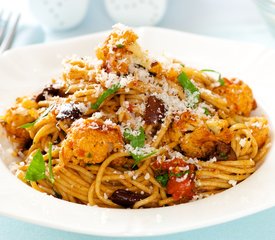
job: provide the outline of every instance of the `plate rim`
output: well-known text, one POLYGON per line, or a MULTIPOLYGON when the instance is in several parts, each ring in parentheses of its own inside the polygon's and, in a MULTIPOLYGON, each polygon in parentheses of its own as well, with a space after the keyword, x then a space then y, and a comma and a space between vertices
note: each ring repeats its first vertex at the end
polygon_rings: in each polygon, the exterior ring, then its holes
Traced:
MULTIPOLYGON (((73 226, 67 227, 61 224, 51 224, 47 221, 35 222, 37 217, 35 216, 27 218, 23 216, 19 216, 15 214, 10 214, 3 209, 0 203, 0 214, 7 216, 42 226, 48 227, 61 230, 98 236, 119 237, 134 237, 157 236, 169 234, 173 234, 206 227, 233 220, 242 217, 247 216, 271 207, 275 205, 275 197, 272 202, 268 202, 263 206, 261 206, 256 209, 251 209, 244 214, 240 213, 241 214, 232 213, 230 216, 223 219, 214 219, 203 224, 194 225, 186 229, 178 227, 167 230, 161 229, 160 232, 150 232, 149 230, 142 232, 138 232, 135 229, 128 232, 100 232, 93 231, 92 229, 79 229, 79 227, 71 228, 73 226)), ((87 39, 105 36, 109 31, 104 31, 87 35, 64 40, 61 40, 45 44, 39 44, 10 50, 3 54, 0 59, 7 58, 21 51, 44 48, 62 45, 64 43, 68 44, 87 39)), ((234 43, 240 46, 253 47, 261 47, 263 52, 269 49, 257 44, 249 43, 249 44, 232 40, 227 40, 206 36, 183 32, 175 30, 156 27, 142 27, 137 29, 141 32, 149 32, 168 31, 171 33, 182 34, 186 37, 204 39, 217 41, 223 43, 230 44, 234 43)), ((22 183, 18 184, 19 180, 12 176, 7 168, 3 175, 2 170, 6 167, 2 161, 0 161, 0 178, 11 176, 14 180, 11 181, 17 191, 28 193, 33 199, 42 200, 41 194, 22 183)), ((78 205, 53 198, 49 196, 44 196, 47 203, 52 204, 51 207, 55 207, 57 205, 61 205, 56 201, 62 201, 62 205, 66 205, 71 209, 81 209, 87 206, 78 205)), ((152 209, 132 210, 131 216, 134 211, 147 212, 156 212, 160 209, 160 211, 165 212, 172 208, 175 209, 181 208, 181 205, 171 207, 152 209)), ((217 196, 216 195, 199 201, 208 202, 217 196)), ((121 213, 128 210, 111 209, 114 211, 121 213)), ((268 156, 273 152, 274 154, 274 146, 269 151, 268 156)), ((104 209, 100 209, 104 212, 110 212, 110 210, 104 209)), ((189 203, 196 206, 198 201, 189 203)), ((272 143, 274 139, 274 132, 272 132, 272 143)), ((0 190, 4 189, 0 181, 0 190)), ((219 194, 219 196, 224 195, 226 193, 224 192, 219 194)), ((271 129, 275 129, 272 126, 271 129)), ((138 213, 139 216, 142 213, 138 213)), ((230 189, 225 192, 230 191, 230 189)))

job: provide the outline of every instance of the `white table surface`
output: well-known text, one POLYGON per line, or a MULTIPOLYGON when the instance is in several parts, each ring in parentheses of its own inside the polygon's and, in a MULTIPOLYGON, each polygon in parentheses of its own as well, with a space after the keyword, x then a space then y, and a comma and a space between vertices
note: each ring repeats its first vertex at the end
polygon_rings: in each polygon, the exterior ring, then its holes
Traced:
MULTIPOLYGON (((163 19, 157 26, 222 38, 255 43, 264 45, 268 47, 275 48, 275 40, 270 33, 268 28, 259 13, 252 0, 169 0, 168 9, 163 19)), ((55 33, 45 33, 40 26, 30 14, 27 0, 0 0, 0 8, 3 7, 22 11, 22 16, 17 36, 13 44, 13 48, 39 43, 43 43, 71 37, 110 29, 114 22, 108 17, 102 0, 91 0, 88 13, 82 24, 77 28, 70 31, 55 33)), ((205 240, 210 239, 233 240, 256 240, 260 239, 264 240, 275 239, 275 207, 256 214, 223 224, 183 233, 160 237, 148 238, 149 239, 188 239, 205 240)), ((0 240, 18 240, 22 239, 33 240, 40 239, 67 240, 106 239, 101 237, 93 237, 51 229, 0 216, 0 240)), ((275 190, 271 188, 271 193, 275 194, 275 190)))

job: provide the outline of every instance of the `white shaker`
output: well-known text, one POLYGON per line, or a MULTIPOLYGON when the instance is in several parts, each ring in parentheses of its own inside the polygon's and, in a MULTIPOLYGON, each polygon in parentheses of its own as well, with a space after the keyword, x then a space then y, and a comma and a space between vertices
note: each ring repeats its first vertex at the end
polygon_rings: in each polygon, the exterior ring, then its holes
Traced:
POLYGON ((167 0, 104 0, 107 11, 111 18, 116 22, 120 22, 127 25, 134 26, 143 26, 154 25, 158 23, 163 17, 166 11, 167 5, 167 0))
POLYGON ((41 24, 43 26, 47 29, 56 31, 65 30, 75 27, 80 24, 86 15, 90 0, 29 0, 30 8, 33 14, 41 24))

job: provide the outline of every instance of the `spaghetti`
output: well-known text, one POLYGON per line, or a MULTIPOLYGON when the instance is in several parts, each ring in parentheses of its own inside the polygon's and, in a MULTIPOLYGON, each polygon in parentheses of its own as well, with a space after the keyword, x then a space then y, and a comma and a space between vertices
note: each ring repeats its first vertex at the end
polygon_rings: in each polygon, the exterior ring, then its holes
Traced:
POLYGON ((73 57, 64 61, 64 70, 59 79, 55 79, 38 94, 30 97, 21 97, 16 100, 16 105, 6 111, 2 123, 11 141, 16 143, 16 153, 21 158, 16 174, 22 181, 37 190, 71 202, 90 205, 97 205, 101 207, 126 208, 157 207, 178 204, 205 197, 228 189, 249 177, 263 160, 270 144, 268 123, 266 117, 253 117, 249 114, 257 107, 251 89, 242 80, 221 78, 220 74, 212 70, 197 70, 186 66, 175 60, 158 61, 141 49, 137 42, 137 35, 129 28, 117 24, 106 40, 96 51, 96 59, 73 57))

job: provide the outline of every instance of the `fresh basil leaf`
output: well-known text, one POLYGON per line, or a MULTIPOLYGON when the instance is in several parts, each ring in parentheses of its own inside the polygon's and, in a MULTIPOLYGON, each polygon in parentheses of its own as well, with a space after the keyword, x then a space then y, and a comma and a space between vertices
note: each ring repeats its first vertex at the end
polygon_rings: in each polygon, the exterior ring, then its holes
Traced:
POLYGON ((193 107, 198 103, 200 98, 200 94, 198 88, 192 83, 188 77, 185 72, 181 72, 178 77, 178 80, 182 87, 183 87, 188 99, 190 107, 194 108, 193 107))
POLYGON ((38 121, 36 120, 33 122, 24 124, 19 127, 22 128, 26 128, 24 129, 29 128, 33 126, 34 126, 34 124, 38 121))
POLYGON ((117 44, 116 47, 120 49, 124 47, 124 45, 122 44, 117 44))
POLYGON ((169 177, 168 173, 167 173, 160 175, 156 176, 156 180, 164 187, 166 187, 169 179, 169 177))
POLYGON ((225 85, 225 82, 223 78, 221 78, 221 73, 218 72, 214 70, 210 69, 203 69, 199 71, 204 72, 212 72, 218 74, 218 81, 222 87, 223 86, 225 85))
POLYGON ((140 148, 144 146, 145 142, 145 133, 143 128, 141 126, 139 129, 139 134, 137 135, 133 135, 129 129, 126 129, 124 132, 124 138, 130 142, 130 145, 134 148, 140 147, 138 148, 140 148))
POLYGON ((34 155, 32 160, 26 172, 25 179, 32 181, 35 181, 43 179, 46 177, 45 173, 46 169, 45 162, 42 154, 39 148, 34 155))
POLYGON ((96 110, 97 109, 98 109, 103 102, 111 95, 118 91, 120 88, 121 86, 118 82, 117 84, 113 84, 109 89, 105 90, 102 94, 97 100, 94 104, 91 104, 91 108, 96 110))
POLYGON ((48 157, 48 165, 49 175, 49 179, 52 184, 54 183, 54 177, 52 167, 52 143, 49 144, 48 157))
POLYGON ((217 81, 219 82, 221 86, 224 86, 225 84, 225 82, 223 78, 221 78, 217 81))
POLYGON ((152 152, 147 154, 135 154, 131 152, 132 153, 130 153, 133 158, 135 161, 134 165, 132 166, 134 167, 142 160, 155 154, 157 152, 155 151, 152 152))
POLYGON ((204 112, 204 114, 208 116, 209 114, 210 116, 210 112, 208 108, 204 107, 203 106, 204 112))
POLYGON ((24 124, 19 127, 22 128, 29 128, 35 125, 35 123, 39 121, 48 115, 50 112, 55 106, 54 104, 48 107, 34 122, 24 124))

